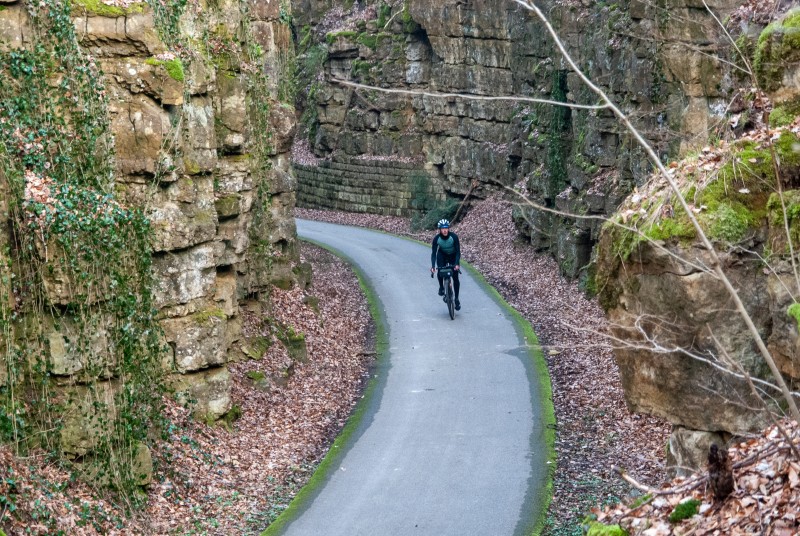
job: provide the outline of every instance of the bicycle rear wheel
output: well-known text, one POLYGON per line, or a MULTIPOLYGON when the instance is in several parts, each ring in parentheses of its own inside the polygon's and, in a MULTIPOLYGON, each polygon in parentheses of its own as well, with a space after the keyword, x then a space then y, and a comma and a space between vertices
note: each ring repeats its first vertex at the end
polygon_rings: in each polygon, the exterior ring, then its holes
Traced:
POLYGON ((448 311, 450 316, 451 320, 454 320, 455 313, 454 292, 453 287, 452 278, 448 278, 446 291, 448 311))

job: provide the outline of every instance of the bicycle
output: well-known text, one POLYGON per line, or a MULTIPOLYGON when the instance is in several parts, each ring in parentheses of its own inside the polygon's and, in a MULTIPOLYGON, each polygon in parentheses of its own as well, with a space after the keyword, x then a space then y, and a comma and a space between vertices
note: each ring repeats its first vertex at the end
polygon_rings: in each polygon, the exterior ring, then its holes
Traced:
MULTIPOLYGON (((442 276, 445 293, 442 300, 447 304, 449 316, 453 321, 455 316, 455 299, 452 278, 454 270, 454 266, 450 265, 446 265, 438 269, 439 274, 442 276)), ((433 278, 435 274, 431 273, 431 277, 433 278)))

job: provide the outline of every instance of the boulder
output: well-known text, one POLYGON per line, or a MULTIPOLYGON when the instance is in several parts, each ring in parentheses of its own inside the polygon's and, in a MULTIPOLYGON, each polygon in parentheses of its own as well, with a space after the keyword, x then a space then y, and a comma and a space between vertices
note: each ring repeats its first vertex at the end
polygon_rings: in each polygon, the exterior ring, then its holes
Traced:
POLYGON ((151 452, 148 446, 141 442, 136 442, 133 447, 133 455, 131 461, 131 472, 138 486, 148 486, 152 483, 154 470, 152 456, 151 452))
MULTIPOLYGON (((748 409, 760 407, 745 382, 724 370, 714 357, 720 355, 713 338, 718 340, 730 355, 750 374, 764 377, 765 365, 756 350, 742 319, 736 314, 730 297, 720 281, 709 274, 693 270, 669 254, 682 255, 681 251, 665 251, 654 245, 645 243, 604 292, 604 300, 612 286, 619 294, 614 301, 605 301, 611 330, 614 336, 630 343, 617 346, 615 354, 627 403, 632 411, 655 414, 677 425, 696 430, 744 433, 760 429, 766 422, 761 412, 748 409)), ((766 331, 771 317, 766 298, 768 294, 760 265, 740 258, 727 258, 728 273, 760 329, 766 331)), ((709 265, 709 259, 701 251, 694 252, 694 258, 709 265)))
POLYGON ((230 395, 231 377, 227 368, 223 366, 194 373, 176 376, 173 381, 176 394, 179 400, 190 407, 193 415, 196 419, 206 421, 215 421, 229 411, 232 405, 230 395))
POLYGON ((221 308, 209 308, 189 316, 162 320, 161 324, 166 340, 173 349, 175 369, 181 373, 194 371, 225 363, 227 359, 228 344, 225 336, 226 330, 227 316, 221 308))

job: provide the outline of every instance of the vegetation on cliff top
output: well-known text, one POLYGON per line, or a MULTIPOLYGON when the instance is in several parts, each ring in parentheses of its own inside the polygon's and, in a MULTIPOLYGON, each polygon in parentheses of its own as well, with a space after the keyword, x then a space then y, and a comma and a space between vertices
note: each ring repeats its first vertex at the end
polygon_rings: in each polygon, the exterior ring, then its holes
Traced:
MULTIPOLYGON (((717 146, 704 148, 699 155, 671 165, 669 170, 680 185, 684 195, 708 236, 723 245, 736 243, 756 228, 767 223, 766 217, 770 208, 769 199, 774 190, 777 170, 784 178, 800 172, 800 139, 797 134, 800 124, 796 119, 791 125, 766 133, 758 131, 732 143, 720 142, 717 146), (774 164, 773 150, 779 165, 774 164)), ((674 194, 664 180, 656 177, 641 190, 630 196, 620 209, 614 221, 606 223, 605 230, 613 236, 611 242, 614 253, 624 260, 641 244, 648 240, 675 240, 685 242, 693 240, 697 234, 686 215, 681 212, 674 194)))

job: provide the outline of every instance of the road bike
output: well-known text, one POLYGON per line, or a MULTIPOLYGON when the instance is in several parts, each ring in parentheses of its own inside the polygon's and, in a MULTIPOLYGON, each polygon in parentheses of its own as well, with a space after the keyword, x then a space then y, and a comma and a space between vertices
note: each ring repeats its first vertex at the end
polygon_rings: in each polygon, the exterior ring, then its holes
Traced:
MULTIPOLYGON (((455 298, 452 278, 454 270, 454 266, 450 265, 439 267, 438 271, 443 280, 444 292, 443 300, 447 306, 449 315, 452 321, 455 316, 455 298)), ((431 274, 432 278, 433 274, 431 274)))

